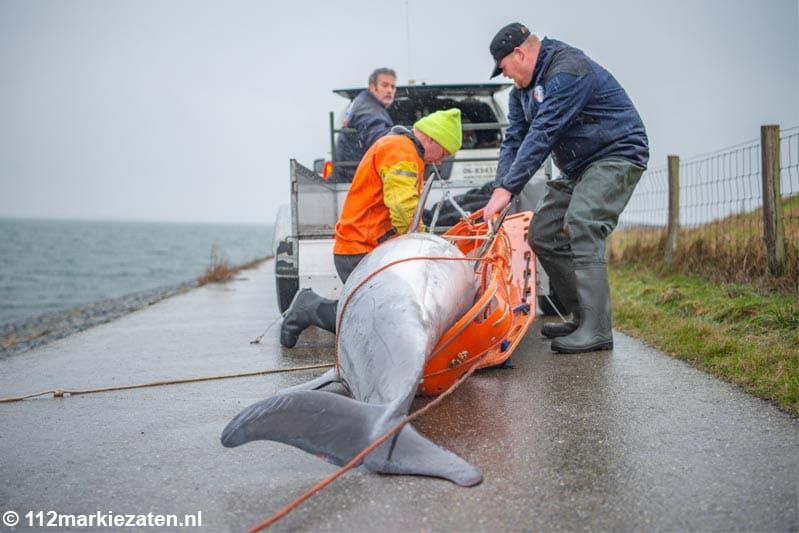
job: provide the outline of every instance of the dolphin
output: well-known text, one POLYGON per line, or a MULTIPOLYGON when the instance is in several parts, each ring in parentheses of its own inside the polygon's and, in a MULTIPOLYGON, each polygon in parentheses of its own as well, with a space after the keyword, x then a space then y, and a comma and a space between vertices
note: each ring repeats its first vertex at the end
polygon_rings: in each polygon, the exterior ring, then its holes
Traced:
MULTIPOLYGON (((440 237, 425 233, 412 233, 388 241, 369 253, 353 271, 344 287, 338 308, 338 367, 307 383, 284 390, 243 410, 224 429, 221 439, 224 446, 233 447, 255 440, 269 440, 285 443, 322 457, 337 465, 344 465, 407 415, 431 353, 441 336, 473 305, 477 292, 474 263, 464 260, 420 259, 394 264, 362 283, 372 273, 394 261, 414 257, 465 257, 459 249, 440 237), (351 397, 319 389, 334 382, 342 383, 351 397)), ((380 473, 430 476, 446 479, 463 486, 477 485, 483 478, 480 470, 456 455, 440 447, 417 432, 409 423, 401 431, 365 457, 362 464, 369 470, 380 473)))

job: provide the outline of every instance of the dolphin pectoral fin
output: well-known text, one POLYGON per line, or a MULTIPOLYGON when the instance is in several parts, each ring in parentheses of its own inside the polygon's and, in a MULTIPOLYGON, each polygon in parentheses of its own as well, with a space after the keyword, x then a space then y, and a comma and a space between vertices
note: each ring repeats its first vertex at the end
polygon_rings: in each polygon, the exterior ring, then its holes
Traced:
POLYGON ((313 454, 323 456, 329 461, 338 465, 345 464, 370 443, 371 432, 376 422, 384 412, 385 407, 357 401, 335 393, 311 390, 302 390, 278 394, 250 406, 237 415, 224 429, 221 440, 225 447, 235 447, 253 440, 270 440, 291 445, 313 454))
POLYGON ((411 425, 406 425, 401 431, 392 449, 389 441, 364 459, 364 466, 373 471, 390 474, 408 474, 428 476, 443 478, 462 486, 474 486, 482 481, 482 475, 479 469, 475 467, 453 453, 440 447, 420 434, 411 425))

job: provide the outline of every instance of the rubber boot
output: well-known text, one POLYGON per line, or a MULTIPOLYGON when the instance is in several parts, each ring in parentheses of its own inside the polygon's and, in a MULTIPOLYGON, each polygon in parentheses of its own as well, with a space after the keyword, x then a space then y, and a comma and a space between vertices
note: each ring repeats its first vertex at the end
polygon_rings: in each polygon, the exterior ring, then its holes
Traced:
POLYGON ((611 306, 606 264, 596 264, 574 268, 579 307, 580 323, 578 328, 570 334, 553 340, 551 344, 552 351, 564 353, 576 353, 600 350, 609 350, 613 348, 613 342, 611 322, 611 306))
POLYGON ((572 317, 569 321, 553 322, 544 324, 541 331, 543 336, 551 339, 568 335, 575 331, 579 326, 580 321, 579 310, 574 310, 572 313, 572 317))
POLYGON ((560 256, 552 256, 544 258, 538 257, 549 278, 550 284, 559 298, 566 312, 572 314, 572 319, 568 321, 553 322, 544 324, 541 331, 546 338, 553 338, 568 335, 578 328, 580 320, 573 268, 571 258, 560 256))
POLYGON ((315 325, 330 332, 335 333, 336 325, 336 315, 337 301, 324 298, 309 289, 303 289, 298 291, 284 315, 280 335, 280 342, 283 347, 291 348, 295 346, 299 336, 308 326, 315 325))

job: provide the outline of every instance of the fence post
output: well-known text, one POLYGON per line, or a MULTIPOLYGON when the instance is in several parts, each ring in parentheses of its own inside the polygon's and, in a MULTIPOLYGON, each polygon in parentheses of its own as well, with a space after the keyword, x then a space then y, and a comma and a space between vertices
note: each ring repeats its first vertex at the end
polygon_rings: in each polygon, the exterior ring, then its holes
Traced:
POLYGON ((780 125, 763 125, 761 129, 761 162, 764 232, 763 236, 766 247, 768 262, 768 271, 773 276, 779 276, 784 273, 785 263, 784 231, 783 210, 781 195, 780 167, 781 163, 780 152, 780 125))
POLYGON ((668 155, 668 174, 669 194, 667 235, 665 253, 665 261, 667 266, 671 266, 677 248, 679 227, 679 155, 668 155))

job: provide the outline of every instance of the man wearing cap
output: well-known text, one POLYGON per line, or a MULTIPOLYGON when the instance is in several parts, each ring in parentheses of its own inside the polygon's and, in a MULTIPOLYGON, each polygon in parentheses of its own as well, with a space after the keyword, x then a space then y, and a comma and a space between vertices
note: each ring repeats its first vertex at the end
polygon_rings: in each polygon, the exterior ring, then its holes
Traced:
MULTIPOLYGON (((380 244, 395 236, 408 233, 424 182, 425 163, 440 163, 444 158, 455 154, 462 144, 461 114, 459 109, 449 109, 435 112, 418 120, 411 130, 397 125, 386 135, 377 140, 365 153, 357 168, 335 229, 334 262, 339 277, 344 283, 362 258, 380 244)), ((301 332, 309 326, 314 325, 335 333, 337 301, 323 298, 310 289, 304 289, 298 292, 285 314, 281 329, 280 343, 289 348, 295 345, 301 332)))
POLYGON ((396 74, 394 70, 387 68, 377 68, 370 74, 368 81, 368 89, 363 91, 354 98, 346 110, 342 123, 342 128, 350 128, 356 131, 339 133, 336 139, 334 169, 336 181, 342 183, 352 181, 355 169, 354 165, 359 162, 366 151, 375 141, 387 133, 393 127, 393 122, 387 110, 394 101, 396 90, 396 74), (349 162, 353 167, 338 163, 349 162))
POLYGON ((552 339, 552 351, 571 353, 612 349, 611 308, 605 256, 605 239, 613 230, 648 162, 648 140, 642 120, 624 89, 611 74, 581 51, 562 42, 546 38, 540 40, 519 22, 502 27, 491 42, 490 51, 495 61, 492 78, 501 73, 515 83, 509 97, 509 125, 501 147, 494 192, 484 211, 485 219, 492 219, 524 186, 550 153, 563 176, 547 183, 547 192, 530 228, 529 239, 560 300, 572 316, 571 321, 544 325, 542 333, 552 339))

